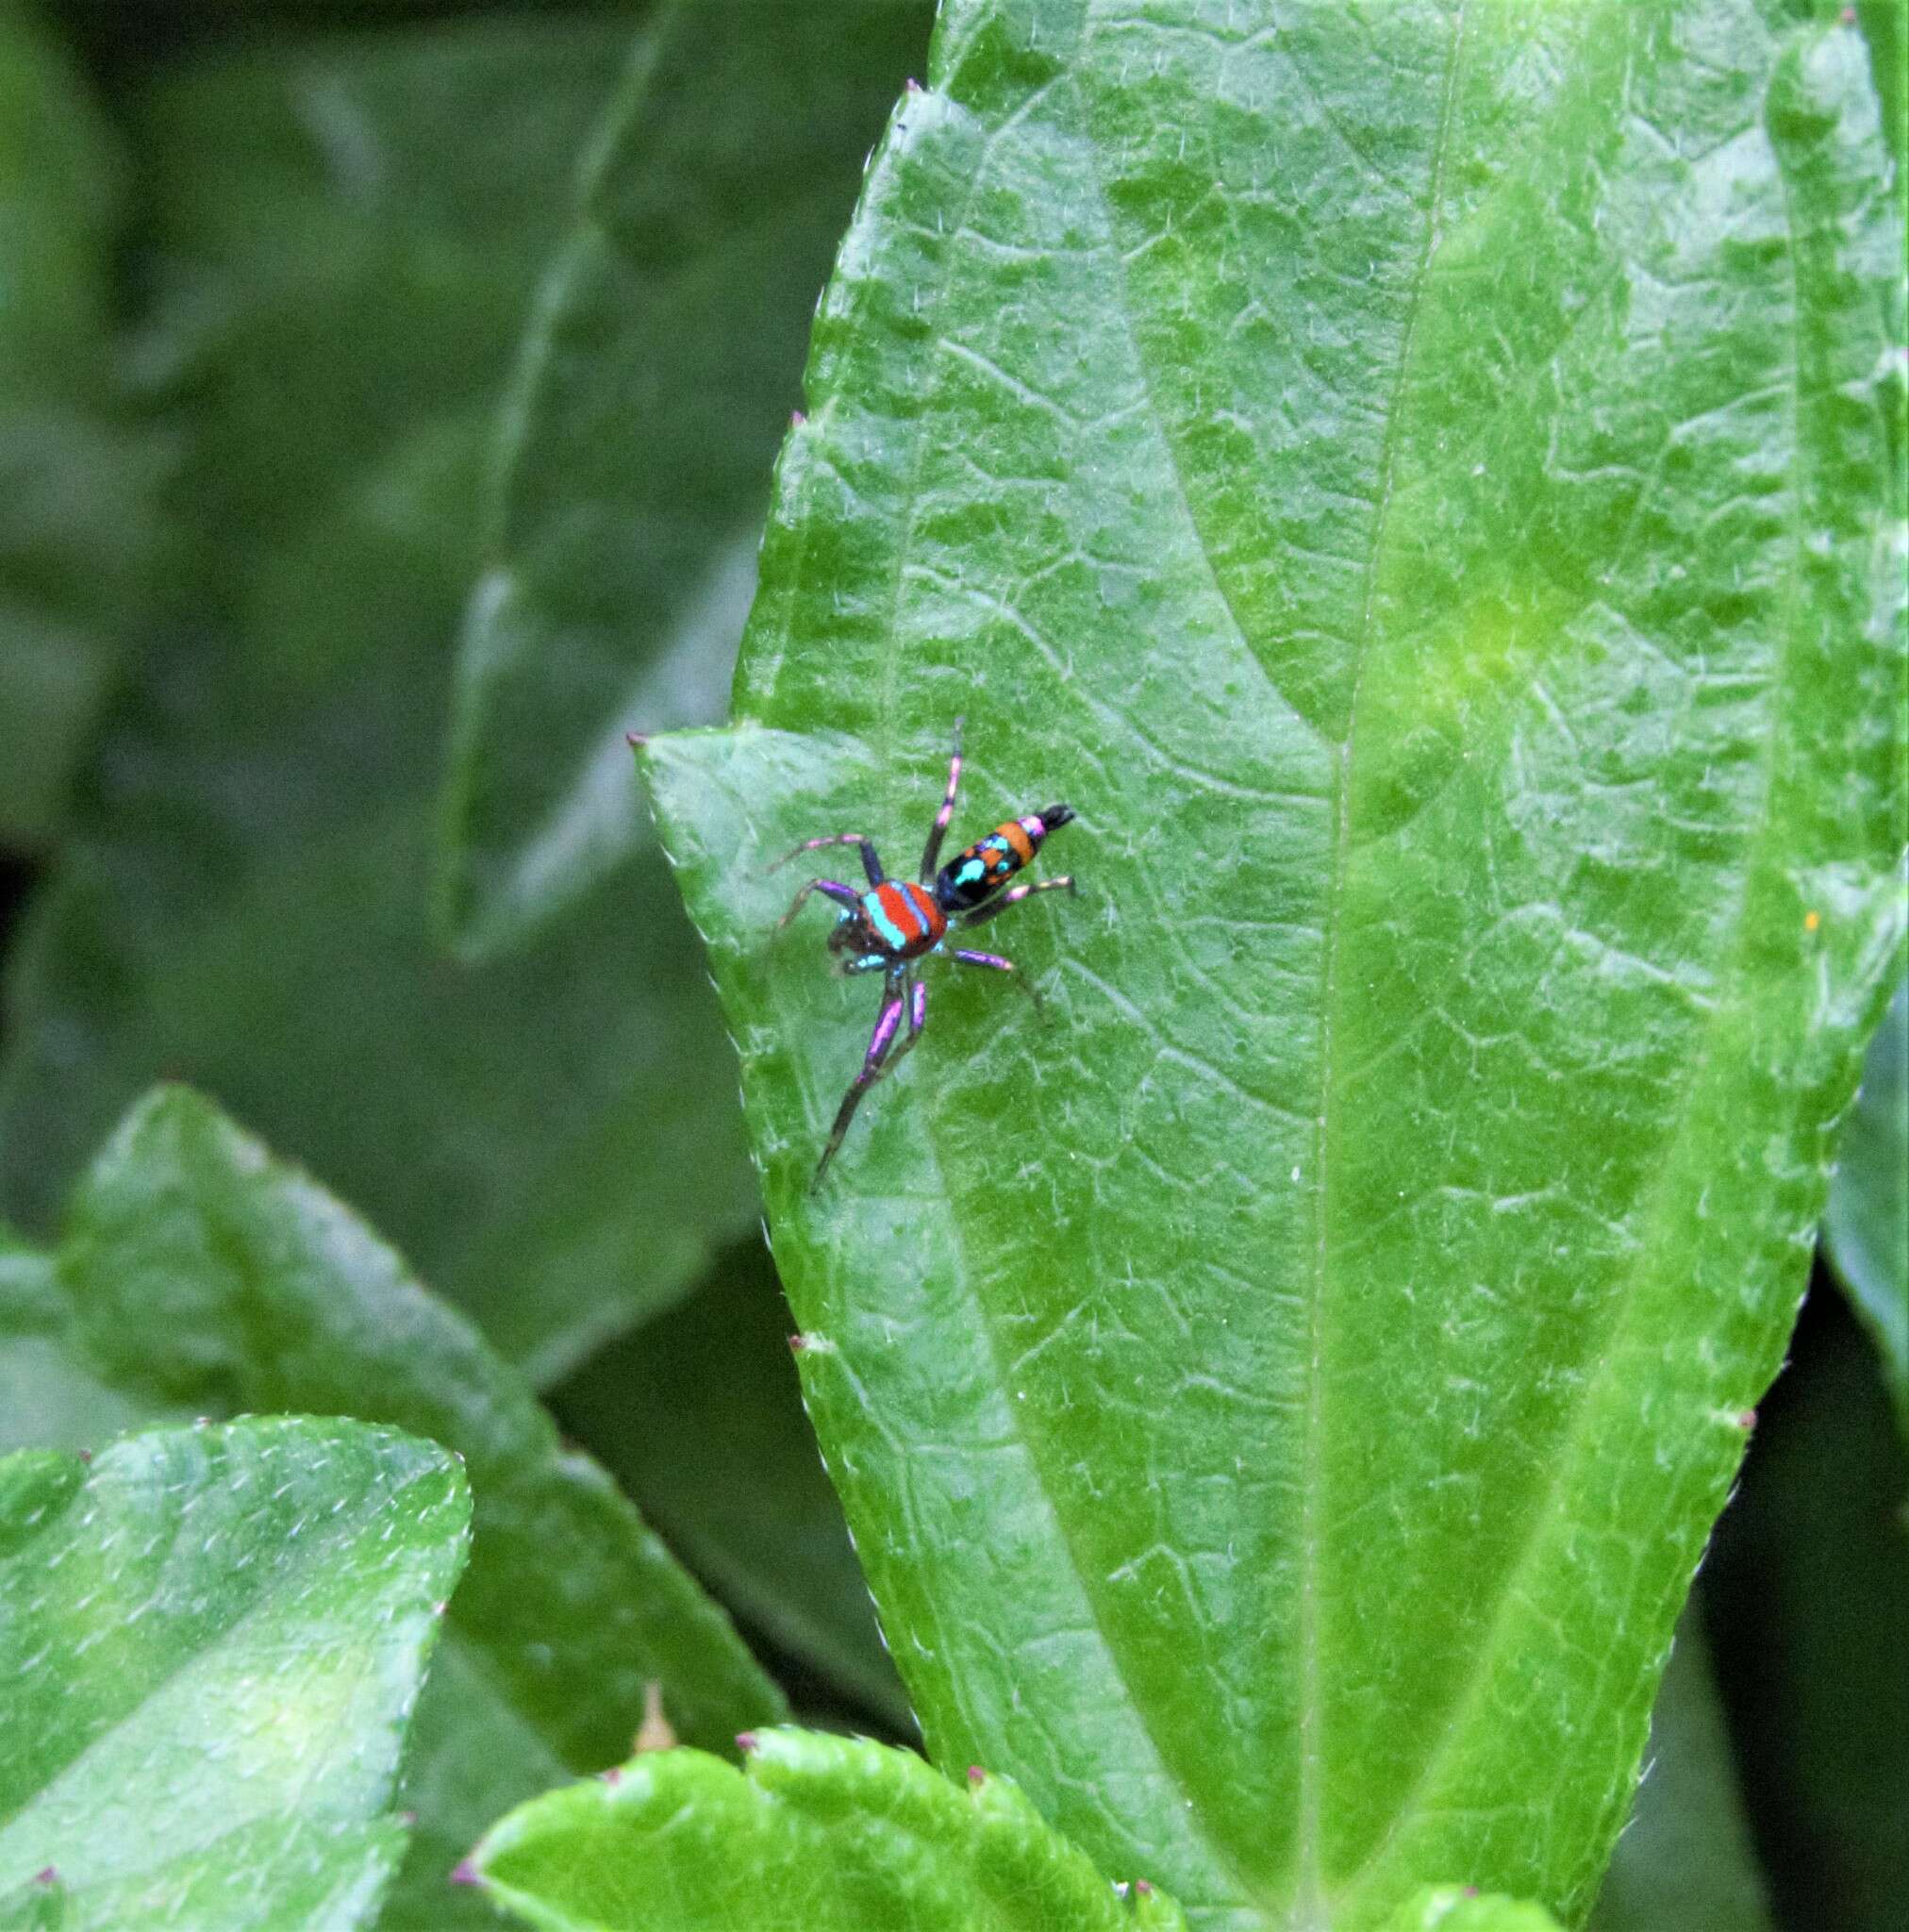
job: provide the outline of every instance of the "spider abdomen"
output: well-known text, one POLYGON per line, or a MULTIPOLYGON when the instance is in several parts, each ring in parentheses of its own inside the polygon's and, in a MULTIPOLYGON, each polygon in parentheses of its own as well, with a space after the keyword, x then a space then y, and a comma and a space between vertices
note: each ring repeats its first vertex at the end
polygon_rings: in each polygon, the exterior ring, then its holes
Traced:
POLYGON ((990 900, 1032 859, 1050 832, 1074 816, 1066 805, 1058 805, 1005 822, 951 859, 937 874, 933 897, 943 912, 952 915, 974 909, 990 900))

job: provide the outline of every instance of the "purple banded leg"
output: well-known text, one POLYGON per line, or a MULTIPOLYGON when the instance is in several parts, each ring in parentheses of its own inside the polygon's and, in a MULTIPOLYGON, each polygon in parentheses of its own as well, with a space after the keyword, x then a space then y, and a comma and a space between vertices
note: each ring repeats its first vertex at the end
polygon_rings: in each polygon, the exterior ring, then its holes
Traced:
POLYGON ((1051 891, 1065 890, 1071 894, 1075 892, 1075 883, 1071 875, 1061 875, 1056 877, 1017 886, 985 906, 962 918, 958 923, 964 927, 971 927, 988 922, 1011 907, 1033 895, 1051 891))
POLYGON ((778 924, 777 931, 788 927, 810 894, 820 892, 836 903, 853 910, 860 907, 860 896, 851 887, 837 881, 817 878, 809 881, 799 890, 788 910, 778 924))
POLYGON ((965 965, 1007 974, 1013 983, 1029 996, 1038 1010, 1043 1004, 1038 990, 1016 964, 1003 956, 973 950, 956 948, 951 950, 949 957, 965 965))
POLYGON ((931 828, 924 850, 920 877, 921 884, 931 886, 934 881, 939 851, 955 805, 962 769, 962 719, 958 717, 954 720, 953 752, 944 799, 931 828))
POLYGON ((772 873, 805 852, 832 846, 851 845, 858 847, 870 886, 878 886, 885 881, 886 876, 872 841, 863 835, 855 833, 844 833, 816 838, 804 841, 776 860, 769 869, 772 873))
POLYGON ((866 1052, 862 1068, 843 1096, 833 1128, 810 1183, 811 1192, 819 1190, 829 1165, 840 1146, 861 1098, 884 1074, 891 1070, 918 1040, 925 1021, 925 985, 911 982, 905 969, 894 968, 888 981, 883 1005, 866 1052), (905 1018, 907 1030, 897 1044, 897 1036, 905 1018))

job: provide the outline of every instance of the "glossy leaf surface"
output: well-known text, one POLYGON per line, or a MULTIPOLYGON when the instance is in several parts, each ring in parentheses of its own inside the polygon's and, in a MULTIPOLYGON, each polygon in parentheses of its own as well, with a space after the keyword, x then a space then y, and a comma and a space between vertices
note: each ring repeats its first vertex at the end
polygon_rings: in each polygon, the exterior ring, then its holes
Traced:
POLYGON ((874 1925, 933 1932, 1171 1932, 1187 1922, 1163 1893, 1137 1885, 1123 1898, 1078 1850, 1052 1831, 1011 1781, 973 1774, 963 1790, 911 1754, 864 1741, 786 1728, 756 1736, 741 1771, 695 1751, 639 1756, 611 1778, 556 1791, 505 1819, 473 1856, 473 1873, 498 1903, 548 1932, 860 1932, 874 1925))
MULTIPOLYGON (((474 1491, 474 1546, 418 1724, 404 1801, 419 1816, 414 1853, 383 1924, 438 1929, 453 1922, 443 1879, 474 1836, 504 1808, 560 1779, 622 1758, 642 1715, 644 1684, 659 1681, 670 1719, 686 1740, 723 1749, 740 1726, 780 1714, 782 1702, 721 1614, 676 1564, 598 1466, 564 1447, 526 1384, 455 1313, 419 1289, 394 1253, 313 1182, 279 1164, 194 1093, 160 1091, 134 1110, 76 1192, 56 1270, 59 1306, 36 1324, 67 1376, 98 1383, 119 1403, 162 1411, 305 1410, 395 1424, 459 1453, 474 1491)), ((95 1441, 116 1421, 110 1409, 93 1421, 95 1441)))
POLYGON ((483 574, 470 608, 462 647, 441 880, 447 920, 462 949, 480 954, 517 941, 632 854, 649 823, 639 807, 623 734, 722 719, 755 569, 772 457, 796 401, 815 303, 886 114, 923 56, 931 8, 893 4, 739 8, 729 0, 677 0, 664 8, 595 137, 577 222, 545 280, 501 424, 483 574))
POLYGON ((1383 34, 1338 7, 966 1, 944 8, 927 87, 898 112, 818 322, 806 422, 786 447, 731 731, 659 739, 649 757, 660 824, 728 1003, 808 1401, 933 1756, 1002 1768, 1104 1868, 1154 1871, 1203 1926, 1378 1925, 1423 1883, 1462 1877, 1581 1918, 1627 1807, 1676 1612, 1799 1300, 1828 1149, 1902 930, 1901 345, 1888 332, 1901 244, 1862 38, 1747 4, 1390 10, 1383 34), (793 879, 764 870, 802 836, 864 831, 909 875, 964 712, 971 754, 959 838, 1059 797, 1079 812, 1040 859, 1082 881, 987 928, 1047 990, 1046 1026, 997 982, 937 972, 926 1041, 864 1108, 824 1191, 805 1189, 875 1010, 870 984, 828 979, 817 910, 776 938, 793 879))
POLYGON ((88 1463, 67 1453, 24 1450, 0 1465, 0 1898, 24 1887, 23 1924, 40 1874, 63 1932, 236 1932, 264 1926, 346 1928, 370 1923, 405 1846, 405 1826, 390 1808, 403 1738, 439 1622, 467 1551, 470 1496, 454 1458, 432 1443, 345 1421, 274 1418, 125 1438, 88 1463))
POLYGON ((1831 1260, 1875 1342, 1904 1435, 1909 1438, 1909 983, 1900 989, 1868 1051, 1862 1083, 1839 1146, 1839 1166, 1831 1192, 1825 1228, 1831 1260))
POLYGON ((460 972, 427 929, 432 828, 458 612, 475 566, 476 497, 490 414, 585 138, 624 57, 627 25, 601 15, 589 21, 500 22, 274 45, 257 55, 185 62, 134 100, 141 156, 152 177, 160 292, 144 367, 189 438, 173 509, 200 542, 195 569, 90 768, 90 807, 9 966, 8 1051, 0 1071, 0 1210, 43 1233, 82 1164, 134 1098, 158 1077, 190 1078, 341 1190, 512 1357, 546 1377, 694 1282, 711 1254, 756 1218, 720 1019, 659 859, 582 907, 561 939, 495 972, 460 972), (670 1186, 634 1187, 669 1151, 670 1186))

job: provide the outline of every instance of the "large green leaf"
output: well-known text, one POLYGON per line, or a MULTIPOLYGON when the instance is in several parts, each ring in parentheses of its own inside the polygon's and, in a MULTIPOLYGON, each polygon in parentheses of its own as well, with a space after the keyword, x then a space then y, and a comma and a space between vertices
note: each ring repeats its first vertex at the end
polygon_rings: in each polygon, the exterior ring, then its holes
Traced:
POLYGON ((577 223, 545 283, 504 416, 483 575, 472 601, 462 650, 441 876, 445 914, 463 949, 479 954, 517 941, 630 855, 649 822, 639 810, 623 733, 721 719, 750 593, 773 452, 795 401, 816 299, 884 117, 924 52, 929 8, 892 3, 738 8, 733 0, 674 0, 599 129, 577 223))
POLYGON ((431 831, 458 609, 475 564, 476 497, 490 413, 582 141, 624 54, 626 30, 604 20, 483 25, 308 43, 190 65, 137 99, 142 155, 153 178, 162 300, 147 346, 148 375, 192 431, 175 506, 201 543, 191 591, 142 666, 93 763, 81 837, 55 875, 11 972, 8 1050, 0 1076, 0 1205, 30 1229, 46 1229, 75 1172, 135 1095, 161 1076, 190 1077, 341 1189, 509 1354, 544 1376, 687 1287, 756 1212, 718 1011, 659 858, 594 897, 561 936, 499 972, 461 973, 440 957, 427 926, 431 831))
MULTIPOLYGON (((657 1681, 678 1734, 706 1748, 726 1748, 739 1727, 780 1714, 782 1702, 726 1624, 595 1464, 564 1447, 526 1385, 460 1318, 420 1290, 395 1255, 317 1185, 280 1165, 196 1095, 174 1089, 138 1106, 94 1165, 72 1204, 65 1241, 31 1319, 25 1286, 0 1302, 0 1364, 36 1337, 74 1415, 57 1433, 67 1440, 113 1427, 123 1414, 84 1400, 82 1382, 157 1413, 288 1409, 355 1415, 427 1435, 462 1457, 475 1495, 473 1556, 420 1719, 405 1797, 419 1818, 414 1851, 384 1924, 439 1930, 455 1917, 442 1890, 445 1876, 485 1824, 556 1780, 621 1759, 642 1716, 645 1684, 657 1681)), ((44 1429, 45 1396, 32 1421, 44 1429)))
POLYGON ((405 1846, 406 1825, 390 1808, 403 1738, 443 1608, 467 1551, 470 1496, 455 1459, 436 1445, 352 1422, 277 1418, 130 1437, 91 1460, 57 1451, 24 1451, 0 1462, 0 1899, 40 1879, 65 1932, 248 1932, 264 1927, 344 1929, 370 1923, 405 1846))
POLYGON ((1909 1436, 1909 982, 1899 989, 1867 1055, 1863 1081, 1841 1140, 1839 1167, 1830 1196, 1825 1227, 1831 1259, 1877 1346, 1901 1424, 1909 1436))
POLYGON ((898 112, 818 321, 808 417, 784 453, 732 729, 656 740, 649 759, 664 834, 728 1004, 808 1402, 933 1756, 1004 1769, 1103 1868, 1156 1872, 1203 1927, 1379 1923, 1421 1883, 1466 1877, 1582 1917, 1627 1806, 1675 1616, 1800 1296, 1828 1150, 1903 927, 1901 346, 1885 325, 1902 247, 1861 37, 1743 3, 1388 10, 1382 31, 1330 5, 956 0, 943 10, 927 88, 898 112), (968 827, 1062 796, 1080 813, 1046 855, 1084 884, 988 928, 1048 989, 1049 1024, 981 977, 938 982, 926 1042, 866 1107, 825 1190, 805 1192, 822 1138, 874 1016, 866 982, 831 983, 814 930, 772 934, 790 882, 764 869, 802 835, 864 830, 910 869, 961 710, 969 715, 968 827))
POLYGON ((21 0, 0 0, 0 843, 38 843, 49 838, 63 815, 66 778, 116 658, 129 602, 141 580, 153 536, 146 499, 155 456, 113 410, 111 354, 112 256, 121 206, 121 159, 115 142, 75 66, 21 0))
POLYGON ((1187 1923, 1171 1901, 1144 1882, 1119 1893, 1079 1851, 1052 1831, 1012 1782, 972 1772, 964 1792, 911 1754, 865 1741, 784 1728, 753 1737, 744 1772, 693 1751, 641 1756, 606 1779, 553 1792, 503 1820, 473 1855, 471 1876, 531 1924, 564 1932, 855 1932, 878 1925, 914 1932, 1167 1932, 1187 1923))
POLYGON ((903 1734, 913 1729, 908 1705, 880 1636, 864 1578, 805 1416, 788 1341, 789 1317, 769 1256, 757 1241, 731 1252, 691 1297, 603 1352, 549 1397, 563 1427, 599 1457, 678 1553, 754 1624, 903 1734))

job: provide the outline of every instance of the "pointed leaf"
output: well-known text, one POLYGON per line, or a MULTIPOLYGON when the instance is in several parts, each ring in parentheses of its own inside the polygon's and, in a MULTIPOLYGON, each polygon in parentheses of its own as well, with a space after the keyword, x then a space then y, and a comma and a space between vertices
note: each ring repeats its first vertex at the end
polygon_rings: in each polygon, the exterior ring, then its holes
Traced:
POLYGON ((271 1925, 342 1928, 369 1924, 405 1845, 405 1827, 389 1810, 401 1744, 443 1605, 464 1562, 471 1502, 456 1460, 431 1443, 349 1422, 277 1418, 131 1437, 87 1463, 68 1454, 25 1450, 0 1463, 0 1895, 44 1881, 58 1908, 42 1919, 67 1931, 218 1932, 271 1925))
POLYGON ((1869 1046, 1856 1103, 1842 1132, 1837 1174, 1830 1194, 1825 1231, 1831 1260, 1876 1344, 1901 1425, 1909 1438, 1909 983, 1902 984, 1869 1046))
POLYGON ((539 1379, 553 1375, 689 1285, 757 1215, 719 1012, 660 858, 591 899, 560 938, 495 972, 461 973, 440 955, 427 920, 431 837, 457 610, 473 574, 476 490, 491 412, 583 140, 628 45, 626 23, 603 16, 440 25, 427 30, 267 42, 246 56, 181 61, 130 101, 151 187, 159 302, 143 365, 190 431, 190 458, 172 507, 198 540, 197 566, 175 623, 155 641, 89 773, 90 808, 9 968, 8 1048, 0 1072, 0 1210, 44 1233, 78 1170, 132 1100, 159 1077, 191 1078, 333 1182, 539 1379), (668 1186, 633 1185, 668 1160, 668 1186))
POLYGON ((462 950, 477 956, 519 941, 629 856, 649 822, 638 809, 624 733, 721 719, 750 594, 773 451, 795 402, 815 302, 886 113, 923 55, 930 8, 886 3, 739 9, 731 0, 680 0, 665 8, 593 140, 580 215, 543 287, 505 412, 489 499, 487 553, 462 641, 440 877, 445 917, 462 950))
POLYGON ((1169 1898, 1143 1883, 1118 1892, 1077 1849, 1050 1830, 1012 1781, 973 1773, 964 1792, 911 1754, 862 1740, 783 1728, 752 1738, 744 1772, 689 1750, 639 1757, 607 1779, 550 1793, 503 1820, 473 1855, 473 1874, 499 1903, 547 1932, 859 1932, 876 1924, 919 1932, 1170 1932, 1187 1923, 1169 1898))
POLYGON ((952 0, 921 92, 897 113, 818 322, 808 419, 786 448, 731 731, 658 739, 649 756, 661 827, 729 1008, 808 1401, 933 1756, 1001 1766, 1104 1867, 1156 1872, 1203 1927, 1381 1923, 1422 1884, 1461 1876, 1581 1918, 1626 1809, 1675 1615, 1799 1299, 1828 1148, 1903 928, 1902 348, 1889 323, 1902 247, 1861 37, 1741 3, 1390 11, 1379 35, 1336 7, 952 0), (812 929, 773 935, 791 883, 764 870, 801 837, 863 831, 908 875, 964 710, 971 756, 959 838, 1059 797, 1080 813, 1041 858, 1091 896, 1025 907, 988 930, 1048 990, 1045 1027, 995 983, 937 976, 926 1041, 864 1108, 825 1191, 806 1182, 873 1015, 866 982, 831 982, 812 929))
POLYGON ((294 1409, 351 1414, 427 1435, 462 1457, 475 1495, 473 1555, 420 1718, 404 1802, 420 1816, 415 1847, 385 1924, 441 1928, 447 1922, 443 1878, 485 1823, 556 1779, 622 1758, 641 1718, 646 1683, 661 1683, 670 1720, 688 1741, 724 1747, 739 1726, 779 1715, 783 1703, 728 1625, 597 1466, 564 1448, 528 1387, 459 1316, 421 1291, 390 1249, 313 1182, 281 1165, 196 1095, 174 1089, 151 1095, 125 1121, 75 1195, 58 1265, 60 1297, 59 1356, 68 1372, 157 1410, 294 1409))

